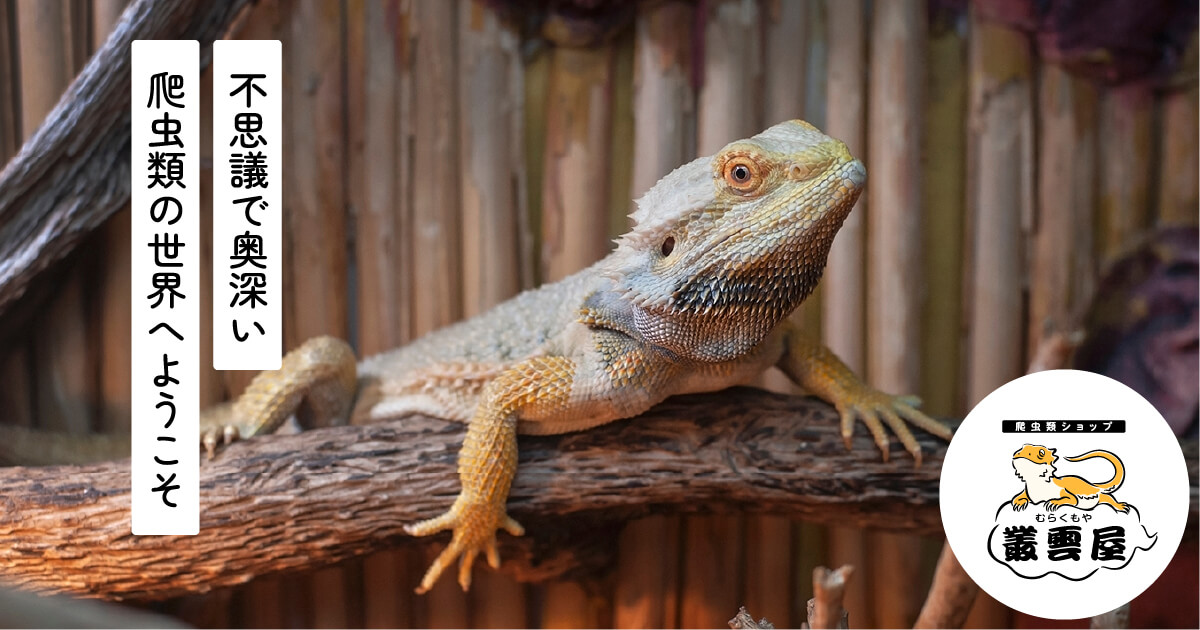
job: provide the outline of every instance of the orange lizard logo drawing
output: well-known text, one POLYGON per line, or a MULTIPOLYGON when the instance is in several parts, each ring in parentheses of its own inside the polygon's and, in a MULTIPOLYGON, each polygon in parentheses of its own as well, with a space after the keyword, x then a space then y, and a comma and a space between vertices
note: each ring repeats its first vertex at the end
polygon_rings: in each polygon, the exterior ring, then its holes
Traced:
POLYGON ((1078 476, 1057 476, 1055 464, 1059 458, 1055 453, 1056 449, 1037 445, 1027 444, 1013 454, 1012 464, 1015 474, 1025 483, 1025 488, 1010 500, 1014 510, 1021 511, 1031 504, 1045 503, 1045 510, 1053 511, 1066 504, 1082 510, 1091 510, 1101 504, 1107 504, 1118 512, 1127 513, 1131 504, 1118 502, 1112 495, 1124 481, 1124 468, 1120 459, 1113 453, 1102 450, 1095 450, 1073 457, 1064 457, 1068 461, 1075 462, 1098 457, 1107 460, 1114 468, 1114 476, 1109 480, 1098 485, 1078 476))

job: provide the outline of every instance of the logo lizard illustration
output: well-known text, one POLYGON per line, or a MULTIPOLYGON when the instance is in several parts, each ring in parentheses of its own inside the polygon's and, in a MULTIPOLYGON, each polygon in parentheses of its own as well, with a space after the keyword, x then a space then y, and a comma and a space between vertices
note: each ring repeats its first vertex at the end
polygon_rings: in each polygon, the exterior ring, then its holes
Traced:
POLYGON ((1068 461, 1075 462, 1097 457, 1105 459, 1114 466, 1114 476, 1106 482, 1094 484, 1079 476, 1056 477, 1056 449, 1037 445, 1027 444, 1014 453, 1012 463, 1015 473, 1025 484, 1025 488, 1011 500, 1013 508, 1019 512, 1030 504, 1046 503, 1045 510, 1053 511, 1064 505, 1070 505, 1083 510, 1090 510, 1103 503, 1108 505, 1118 512, 1128 512, 1129 504, 1118 502, 1112 495, 1122 483, 1124 478, 1124 468, 1120 459, 1113 453, 1102 450, 1094 450, 1075 457, 1064 457, 1068 461))

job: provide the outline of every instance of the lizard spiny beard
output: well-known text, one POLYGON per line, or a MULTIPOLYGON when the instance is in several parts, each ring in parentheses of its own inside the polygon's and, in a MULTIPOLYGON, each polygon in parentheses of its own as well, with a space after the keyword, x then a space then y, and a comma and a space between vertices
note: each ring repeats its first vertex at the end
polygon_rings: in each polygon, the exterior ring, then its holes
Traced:
POLYGON ((801 229, 804 235, 785 239, 788 244, 799 243, 799 247, 780 247, 767 253, 747 251, 744 261, 723 261, 682 281, 673 294, 670 305, 664 308, 644 307, 634 308, 634 323, 646 341, 669 350, 681 358, 704 362, 721 362, 738 358, 753 349, 785 318, 797 308, 816 286, 822 275, 832 241, 853 203, 852 199, 844 212, 830 212, 825 219, 801 229))

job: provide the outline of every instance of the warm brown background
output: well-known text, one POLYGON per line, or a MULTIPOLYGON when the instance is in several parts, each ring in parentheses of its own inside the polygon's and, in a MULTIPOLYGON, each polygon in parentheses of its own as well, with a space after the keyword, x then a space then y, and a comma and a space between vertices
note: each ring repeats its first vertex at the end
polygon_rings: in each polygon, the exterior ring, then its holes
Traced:
MULTIPOLYGON (((962 10, 930 8, 921 0, 876 1, 871 15, 862 0, 657 2, 638 5, 635 21, 601 44, 583 48, 526 40, 477 1, 263 1, 234 32, 235 37, 281 39, 284 49, 285 345, 325 332, 350 339, 361 354, 379 352, 489 306, 539 282, 559 278, 601 257, 625 226, 631 202, 671 168, 783 119, 802 117, 844 140, 869 166, 869 193, 842 230, 823 287, 796 315, 878 387, 921 394, 934 414, 960 415, 993 388, 1021 373, 1042 337, 1067 325, 1089 295, 1104 263, 1154 225, 1197 222, 1197 98, 1195 45, 1176 80, 1105 88, 1040 60, 1028 35, 962 10)), ((911 625, 927 588, 940 541, 804 524, 779 517, 648 517, 625 528, 612 572, 587 582, 522 586, 479 565, 469 596, 447 578, 423 599, 409 594, 435 550, 386 552, 309 574, 262 579, 240 588, 158 606, 205 626, 721 626, 742 605, 782 626, 800 623, 814 565, 857 565, 847 604, 853 627, 911 625)), ((126 431, 129 417, 129 214, 117 214, 71 258, 36 326, 0 354, 0 405, 6 421, 74 431, 126 431)), ((32 133, 120 14, 123 0, 0 0, 0 156, 7 160, 32 133)), ((201 398, 215 403, 239 392, 250 375, 207 371, 201 398)), ((982 597, 969 624, 1002 627, 1023 622, 982 597)))

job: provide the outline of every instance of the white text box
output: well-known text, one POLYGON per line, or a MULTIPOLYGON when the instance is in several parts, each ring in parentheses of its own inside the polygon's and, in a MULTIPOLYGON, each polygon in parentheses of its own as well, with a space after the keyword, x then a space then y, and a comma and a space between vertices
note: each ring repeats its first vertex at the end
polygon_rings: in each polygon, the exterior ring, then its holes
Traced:
POLYGON ((132 532, 137 535, 195 535, 199 529, 199 336, 200 332, 199 205, 199 43, 193 40, 140 40, 132 42, 131 145, 131 233, 132 431, 131 490, 132 532))

